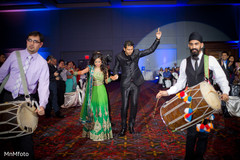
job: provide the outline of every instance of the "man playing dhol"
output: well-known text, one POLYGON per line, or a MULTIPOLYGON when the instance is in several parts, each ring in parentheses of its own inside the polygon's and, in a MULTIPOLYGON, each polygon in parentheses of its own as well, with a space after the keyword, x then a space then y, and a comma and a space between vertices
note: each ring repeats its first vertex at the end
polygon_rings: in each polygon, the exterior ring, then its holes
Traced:
MULTIPOLYGON (((190 50, 191 56, 190 56, 182 61, 180 67, 180 75, 178 79, 176 84, 169 89, 165 91, 160 90, 156 97, 156 98, 160 98, 163 96, 168 96, 176 93, 183 89, 187 84, 189 88, 196 85, 205 80, 204 73, 204 55, 202 49, 204 45, 202 37, 198 32, 194 32, 190 34, 188 46, 190 50)), ((208 139, 208 133, 202 132, 197 132, 195 124, 187 129, 186 148, 185 160, 202 160, 204 154, 206 150, 208 139), (196 150, 194 149, 196 145, 196 150)), ((214 75, 219 86, 223 93, 221 96, 222 100, 226 101, 229 99, 228 94, 230 90, 225 74, 222 69, 217 60, 213 56, 209 56, 209 71, 210 75, 209 77, 209 81, 212 82, 212 76, 214 75)))
MULTIPOLYGON (((39 49, 43 46, 44 37, 41 33, 37 31, 32 31, 34 32, 29 33, 26 40, 26 49, 18 51, 20 52, 22 62, 26 77, 27 85, 27 89, 31 98, 39 99, 39 105, 40 103, 39 109, 36 109, 36 112, 40 115, 45 115, 45 109, 47 102, 48 104, 49 90, 49 69, 46 60, 38 53, 39 49), (38 96, 35 94, 38 90, 38 96)), ((5 77, 10 74, 8 81, 4 87, 3 94, 3 102, 16 101, 25 101, 24 90, 22 85, 22 81, 20 78, 20 71, 16 55, 16 51, 13 51, 4 63, 0 69, 0 83, 2 83, 5 77)), ((1 140, 0 150, 0 154, 3 156, 4 151, 11 151, 12 147, 14 152, 28 153, 29 155, 23 159, 34 159, 34 146, 33 142, 32 133, 24 136, 8 139, 1 140)), ((23 117, 27 119, 28 121, 27 117, 23 117)))

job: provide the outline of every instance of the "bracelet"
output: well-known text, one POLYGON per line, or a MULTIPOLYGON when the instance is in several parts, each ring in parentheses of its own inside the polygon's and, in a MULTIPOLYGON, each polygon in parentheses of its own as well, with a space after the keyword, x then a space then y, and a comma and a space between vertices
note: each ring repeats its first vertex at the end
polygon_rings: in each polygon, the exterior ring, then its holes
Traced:
POLYGON ((74 72, 73 74, 74 76, 78 75, 78 72, 74 72))
POLYGON ((108 84, 109 83, 112 81, 110 77, 107 79, 108 84))

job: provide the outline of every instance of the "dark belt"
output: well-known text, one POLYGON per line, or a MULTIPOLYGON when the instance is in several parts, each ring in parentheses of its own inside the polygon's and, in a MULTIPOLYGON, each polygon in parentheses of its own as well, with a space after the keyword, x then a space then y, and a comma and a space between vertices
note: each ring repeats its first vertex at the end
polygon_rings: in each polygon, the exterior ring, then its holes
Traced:
MULTIPOLYGON (((13 94, 9 91, 5 89, 3 89, 3 93, 7 94, 11 94, 11 95, 13 94)), ((18 96, 14 99, 21 97, 25 97, 25 95, 23 94, 18 94, 18 96)), ((30 97, 34 97, 35 94, 29 94, 30 97)))

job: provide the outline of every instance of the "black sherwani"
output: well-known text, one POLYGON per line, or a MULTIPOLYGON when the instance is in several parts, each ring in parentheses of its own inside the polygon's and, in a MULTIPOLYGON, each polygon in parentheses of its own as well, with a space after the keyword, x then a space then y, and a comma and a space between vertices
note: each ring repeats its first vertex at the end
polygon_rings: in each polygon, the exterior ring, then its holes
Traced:
POLYGON ((131 108, 129 122, 129 126, 132 127, 134 126, 136 117, 139 93, 140 88, 141 84, 143 84, 144 80, 143 76, 138 66, 138 63, 140 58, 148 55, 154 52, 158 46, 161 40, 157 39, 156 39, 150 48, 145 50, 140 51, 139 49, 134 49, 134 50, 131 56, 126 56, 125 52, 124 51, 118 54, 115 59, 115 65, 113 71, 114 75, 119 73, 118 72, 121 67, 122 74, 121 75, 121 88, 122 100, 121 117, 122 123, 121 121, 122 127, 122 128, 126 128, 126 124, 128 105, 128 101, 130 94, 131 96, 131 108))

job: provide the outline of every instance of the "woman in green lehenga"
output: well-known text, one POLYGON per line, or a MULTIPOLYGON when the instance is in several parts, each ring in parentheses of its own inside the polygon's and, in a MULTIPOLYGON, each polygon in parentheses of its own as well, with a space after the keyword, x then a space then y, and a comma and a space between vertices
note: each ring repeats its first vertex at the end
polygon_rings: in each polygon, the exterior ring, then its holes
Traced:
POLYGON ((113 138, 111 124, 109 116, 108 105, 108 98, 105 86, 104 85, 104 80, 106 84, 110 82, 112 78, 108 78, 108 74, 106 65, 105 65, 103 57, 101 53, 97 52, 95 53, 94 53, 90 61, 90 65, 89 65, 83 70, 74 73, 80 75, 87 73, 88 72, 90 73, 89 74, 87 82, 85 98, 82 107, 80 115, 80 120, 83 125, 83 131, 82 135, 83 137, 87 137, 93 140, 94 141, 102 141, 108 139, 113 138))

